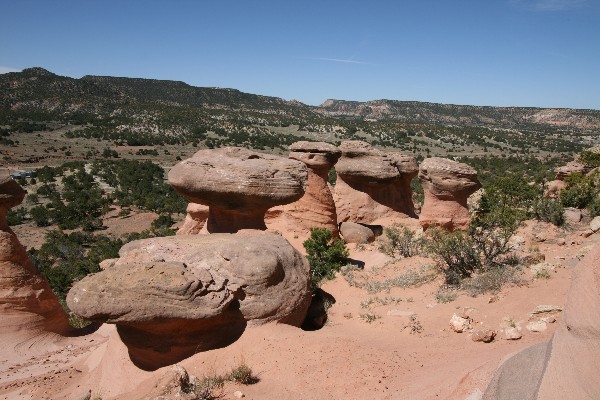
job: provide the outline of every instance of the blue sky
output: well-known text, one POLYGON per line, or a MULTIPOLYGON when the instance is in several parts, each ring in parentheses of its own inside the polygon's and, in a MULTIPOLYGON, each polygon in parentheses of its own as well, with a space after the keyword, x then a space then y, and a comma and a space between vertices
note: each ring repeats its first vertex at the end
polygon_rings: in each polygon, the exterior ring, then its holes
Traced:
POLYGON ((308 104, 319 104, 328 98, 365 101, 384 98, 474 105, 563 107, 600 109, 600 0, 506 0, 288 1, 215 0, 211 1, 96 1, 0 0, 0 73, 38 65, 58 74, 74 77, 90 74, 180 80, 196 86, 232 87, 247 92, 300 100, 308 104))

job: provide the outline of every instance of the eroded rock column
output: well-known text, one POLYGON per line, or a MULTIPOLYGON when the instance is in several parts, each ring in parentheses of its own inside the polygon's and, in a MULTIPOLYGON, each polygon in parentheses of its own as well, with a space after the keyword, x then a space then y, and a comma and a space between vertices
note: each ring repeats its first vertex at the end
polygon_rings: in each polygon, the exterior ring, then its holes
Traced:
POLYGON ((366 142, 358 141, 345 141, 341 145, 342 156, 336 165, 337 179, 334 196, 337 209, 338 222, 348 221, 369 224, 382 217, 416 217, 410 185, 411 180, 417 175, 418 167, 415 157, 393 152, 385 153, 374 148, 366 142))
POLYGON ((26 193, 9 175, 2 175, 0 179, 0 335, 18 331, 27 336, 34 336, 42 332, 66 333, 70 329, 67 317, 46 280, 33 265, 16 236, 7 223, 6 216, 9 209, 18 205, 22 202, 26 193))
POLYGON ((207 220, 209 211, 209 207, 201 204, 193 203, 189 203, 186 209, 186 217, 183 224, 176 233, 178 235, 195 234, 199 234, 202 230, 207 220))
POLYGON ((311 228, 317 227, 329 229, 333 233, 334 237, 338 236, 336 206, 327 181, 329 171, 341 155, 341 151, 336 147, 328 143, 320 142, 310 142, 302 141, 291 144, 289 158, 303 162, 308 168, 308 175, 306 192, 300 200, 284 206, 284 213, 288 229, 305 235, 309 233, 311 228))
POLYGON ((419 219, 421 225, 425 230, 430 226, 440 226, 450 230, 462 230, 468 228, 470 221, 470 217, 467 205, 467 200, 470 195, 479 189, 481 185, 477 179, 477 171, 466 164, 443 158, 434 157, 426 159, 421 163, 418 176, 424 191, 424 202, 419 219))
POLYGON ((168 176, 169 181, 176 191, 191 202, 205 205, 209 207, 207 222, 202 230, 208 233, 234 233, 244 229, 266 230, 264 219, 266 211, 274 206, 287 204, 300 199, 304 193, 307 177, 307 168, 302 162, 254 152, 243 148, 227 147, 218 149, 202 150, 196 153, 189 159, 183 161, 173 167, 168 176))

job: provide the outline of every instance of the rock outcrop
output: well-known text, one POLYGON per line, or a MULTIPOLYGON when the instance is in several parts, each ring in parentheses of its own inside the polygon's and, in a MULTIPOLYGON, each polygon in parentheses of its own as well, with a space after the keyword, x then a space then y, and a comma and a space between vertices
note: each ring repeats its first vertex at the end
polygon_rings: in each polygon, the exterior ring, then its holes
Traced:
POLYGON ((183 224, 176 233, 177 235, 196 234, 200 233, 205 225, 208 218, 209 211, 209 207, 201 204, 193 203, 189 203, 186 210, 187 214, 183 224))
POLYGON ((342 156, 336 165, 337 179, 334 196, 337 209, 338 222, 344 222, 373 223, 379 218, 391 216, 402 217, 416 217, 410 184, 411 180, 417 175, 418 166, 415 158, 411 156, 392 152, 387 153, 374 148, 366 142, 358 141, 345 141, 341 145, 342 156))
POLYGON ((556 175, 556 179, 562 181, 569 176, 575 173, 579 173, 584 174, 590 170, 585 164, 575 161, 571 161, 564 166, 559 167, 555 169, 556 175))
POLYGON ((152 369, 176 362, 196 352, 219 347, 230 343, 237 339, 248 325, 277 322, 300 326, 304 319, 310 300, 308 263, 284 238, 276 235, 256 233, 252 235, 192 235, 146 239, 129 243, 120 250, 120 258, 108 269, 84 278, 73 286, 67 297, 68 306, 77 314, 90 320, 116 324, 119 335, 128 348, 132 361, 143 368, 152 369))
POLYGON ((591 169, 583 163, 576 161, 572 161, 564 165, 555 169, 556 175, 556 179, 547 183, 545 195, 551 197, 557 197, 560 193, 567 185, 565 181, 566 178, 575 173, 586 174, 591 169))
POLYGON ((328 185, 328 172, 341 156, 341 151, 336 147, 328 143, 299 141, 291 145, 289 158, 303 162, 308 168, 308 177, 306 191, 301 199, 293 203, 284 206, 284 214, 288 228, 296 232, 306 235, 310 232, 310 229, 316 227, 329 229, 334 237, 338 237, 336 206, 331 192, 328 185))
POLYGON ((426 159, 421 163, 418 176, 424 191, 424 203, 418 220, 425 230, 430 226, 441 226, 450 230, 461 229, 466 229, 470 222, 467 200, 469 196, 479 189, 481 185, 477 179, 477 171, 466 164, 443 158, 434 157, 426 159))
POLYGON ((0 326, 0 336, 18 331, 27 337, 21 337, 17 340, 25 341, 44 332, 63 334, 69 330, 68 319, 45 278, 37 271, 14 233, 7 224, 6 216, 9 209, 18 205, 22 202, 26 193, 9 175, 0 176, 0 326))
POLYGON ((484 399, 502 400, 509 399, 600 399, 600 381, 597 374, 600 369, 600 272, 598 265, 600 258, 600 246, 595 246, 575 268, 566 304, 557 329, 550 341, 533 346, 520 352, 502 364, 485 393, 484 399))
POLYGON ((192 157, 181 162, 173 167, 168 174, 169 181, 176 191, 191 202, 205 205, 209 207, 208 217, 203 230, 209 233, 234 233, 243 229, 253 229, 266 230, 264 219, 265 213, 269 208, 290 203, 299 199, 303 196, 307 179, 307 170, 305 164, 299 161, 258 153, 242 148, 228 147, 224 148, 198 151, 192 157))

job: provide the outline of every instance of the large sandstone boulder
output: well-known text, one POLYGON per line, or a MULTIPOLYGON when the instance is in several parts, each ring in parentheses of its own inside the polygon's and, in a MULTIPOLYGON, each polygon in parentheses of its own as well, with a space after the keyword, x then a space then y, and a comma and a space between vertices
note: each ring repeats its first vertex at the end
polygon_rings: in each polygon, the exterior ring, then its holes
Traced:
POLYGON ((204 228, 208 233, 234 233, 242 229, 255 229, 266 230, 264 219, 266 211, 272 207, 289 203, 300 199, 304 193, 307 177, 307 170, 304 163, 294 160, 258 153, 242 148, 227 147, 218 149, 202 150, 173 167, 168 174, 169 181, 176 191, 191 202, 205 205, 209 207, 208 217, 204 228))
POLYGON ((417 175, 418 167, 415 157, 393 152, 383 152, 362 141, 345 141, 341 145, 342 156, 336 165, 337 179, 334 196, 337 209, 338 222, 374 223, 378 218, 387 217, 416 217, 410 185, 411 180, 417 175))
POLYGON ((575 268, 565 307, 558 327, 550 341, 533 346, 518 353, 501 365, 485 393, 484 399, 494 400, 517 399, 600 399, 600 381, 597 376, 600 369, 600 270, 597 265, 600 260, 600 246, 595 246, 575 268))
POLYGON ((372 243, 375 239, 375 235, 372 229, 367 226, 358 223, 348 222, 342 222, 340 225, 340 231, 342 236, 345 243, 354 243, 361 244, 372 243))
POLYGON ((305 236, 309 233, 311 228, 317 227, 329 229, 334 237, 338 236, 336 206, 327 181, 329 171, 341 156, 341 151, 336 147, 328 143, 300 141, 291 145, 289 158, 303 162, 308 168, 308 178, 306 192, 300 200, 284 206, 284 212, 287 228, 305 236))
POLYGON ((308 263, 283 237, 268 234, 240 235, 215 234, 211 235, 191 235, 146 239, 129 243, 120 250, 120 258, 108 269, 84 278, 73 286, 67 297, 68 306, 77 314, 90 320, 116 324, 119 335, 128 348, 132 360, 142 368, 151 369, 176 362, 196 352, 223 346, 237 339, 248 325, 278 322, 299 326, 304 319, 310 300, 308 263))
POLYGON ((481 185, 477 179, 477 171, 466 164, 443 158, 434 157, 426 159, 421 163, 418 176, 424 191, 424 203, 418 220, 425 230, 431 225, 444 227, 450 230, 467 228, 470 222, 467 200, 469 196, 479 189, 481 185))
MULTIPOLYGON (((17 339, 25 342, 44 332, 48 332, 64 334, 69 330, 68 319, 46 280, 34 266, 14 233, 7 224, 6 218, 7 210, 21 203, 26 193, 9 175, 2 175, 0 181, 0 336, 18 332, 26 336, 17 339)), ((6 344, 6 340, 1 341, 6 344)))

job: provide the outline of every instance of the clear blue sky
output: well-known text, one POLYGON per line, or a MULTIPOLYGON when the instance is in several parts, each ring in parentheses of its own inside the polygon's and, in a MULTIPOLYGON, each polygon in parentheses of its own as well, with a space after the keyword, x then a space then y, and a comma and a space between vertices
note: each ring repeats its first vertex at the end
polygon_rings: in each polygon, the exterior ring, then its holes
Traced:
POLYGON ((415 100, 459 104, 589 108, 600 109, 600 0, 491 0, 287 1, 215 0, 211 1, 41 0, 0 0, 0 71, 40 66, 58 74, 74 77, 90 74, 180 80, 196 86, 232 87, 247 92, 296 99, 309 104, 319 104, 328 98, 364 101, 378 99, 415 100))

